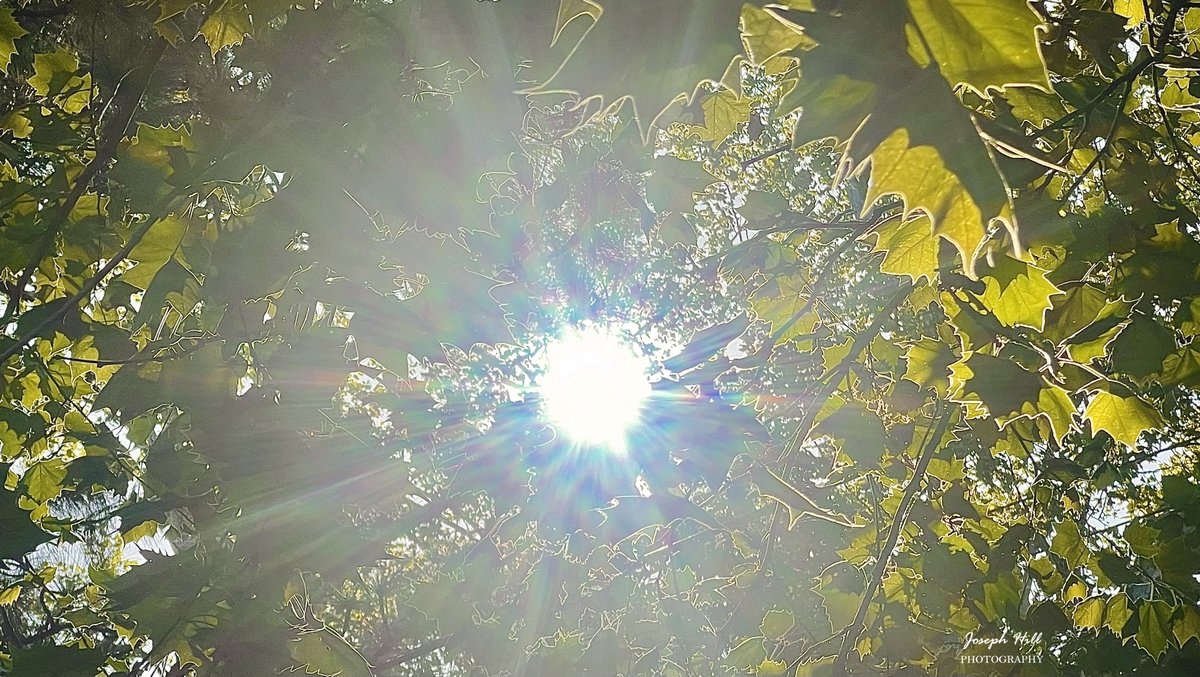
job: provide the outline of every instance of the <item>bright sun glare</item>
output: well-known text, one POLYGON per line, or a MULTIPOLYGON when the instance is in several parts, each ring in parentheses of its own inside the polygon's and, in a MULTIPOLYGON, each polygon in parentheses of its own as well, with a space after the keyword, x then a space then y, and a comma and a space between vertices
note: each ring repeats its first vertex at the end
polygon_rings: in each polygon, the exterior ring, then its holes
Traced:
POLYGON ((647 361, 629 344, 617 336, 594 328, 570 331, 549 345, 546 351, 546 369, 540 384, 546 415, 552 424, 571 439, 581 443, 605 447, 623 453, 626 430, 637 421, 641 405, 651 389, 647 376, 647 361))

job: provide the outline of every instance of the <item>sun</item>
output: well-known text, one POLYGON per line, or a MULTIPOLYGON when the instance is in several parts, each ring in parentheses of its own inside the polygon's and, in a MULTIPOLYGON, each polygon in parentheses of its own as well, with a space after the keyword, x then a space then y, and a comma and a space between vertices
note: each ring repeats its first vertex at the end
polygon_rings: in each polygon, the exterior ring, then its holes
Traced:
POLYGON ((580 444, 602 447, 620 453, 624 451, 626 431, 638 421, 641 405, 652 390, 647 375, 649 363, 631 344, 617 335, 597 328, 569 330, 547 346, 545 370, 539 384, 544 406, 544 415, 563 435, 580 444))

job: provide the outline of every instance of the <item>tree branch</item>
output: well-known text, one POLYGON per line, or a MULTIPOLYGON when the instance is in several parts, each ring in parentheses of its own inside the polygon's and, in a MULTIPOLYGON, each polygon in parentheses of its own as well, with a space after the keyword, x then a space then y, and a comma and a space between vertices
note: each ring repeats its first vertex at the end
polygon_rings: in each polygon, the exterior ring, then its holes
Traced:
POLYGON ((858 607, 854 620, 847 629, 838 657, 837 662, 845 673, 845 662, 850 650, 857 642, 864 628, 866 613, 880 585, 907 520, 908 513, 925 478, 929 464, 943 437, 949 424, 951 412, 947 411, 941 417, 931 438, 926 442, 925 447, 894 515, 888 537, 858 607))
POLYGON ((374 667, 377 672, 397 665, 401 665, 446 647, 454 635, 449 633, 449 635, 433 639, 405 652, 382 661, 374 667))
POLYGON ((18 8, 13 11, 14 18, 51 18, 66 15, 71 11, 74 0, 67 0, 64 4, 43 8, 18 8))
POLYGON ((91 278, 83 284, 79 290, 34 327, 15 339, 13 343, 0 352, 0 366, 39 336, 47 328, 58 322, 70 311, 78 308, 80 301, 89 296, 94 289, 123 261, 157 221, 154 217, 150 219, 132 234, 128 242, 91 278))
MULTIPOLYGON (((145 72, 137 88, 128 90, 131 94, 127 101, 121 101, 118 105, 118 111, 123 105, 126 109, 124 115, 113 122, 112 127, 104 133, 102 145, 97 148, 95 155, 80 174, 66 199, 52 217, 52 224, 43 236, 38 248, 21 273, 16 283, 10 290, 8 303, 1 323, 17 315, 24 291, 41 262, 53 252, 55 242, 67 223, 70 213, 87 190, 98 173, 112 160, 134 117, 153 75, 164 54, 168 43, 162 38, 158 38, 151 49, 147 62, 134 68, 145 72)), ((117 97, 124 98, 123 93, 118 92, 117 97)))

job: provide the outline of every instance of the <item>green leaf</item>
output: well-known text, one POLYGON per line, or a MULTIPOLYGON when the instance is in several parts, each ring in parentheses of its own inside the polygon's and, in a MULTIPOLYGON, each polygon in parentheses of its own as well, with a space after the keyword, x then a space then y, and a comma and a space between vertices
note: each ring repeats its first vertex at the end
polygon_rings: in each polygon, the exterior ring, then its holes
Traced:
POLYGON ((1127 28, 1134 28, 1146 22, 1147 17, 1143 0, 1114 0, 1113 5, 1113 12, 1126 18, 1127 20, 1125 24, 1127 28))
POLYGON ((1083 629, 1091 629, 1098 632, 1103 624, 1106 606, 1106 600, 1102 597, 1090 597, 1079 604, 1073 612, 1073 617, 1076 627, 1083 629))
POLYGON ((28 469, 22 479, 29 496, 39 503, 44 503, 58 496, 63 490, 62 483, 67 474, 67 468, 63 461, 56 459, 48 459, 36 463, 28 469))
POLYGON ((742 42, 751 61, 757 64, 762 64, 771 58, 789 51, 809 42, 803 34, 779 20, 775 15, 750 3, 743 4, 740 20, 740 30, 742 42))
POLYGON ((374 673, 365 658, 343 638, 329 629, 302 633, 300 637, 289 644, 289 650, 292 656, 303 668, 306 674, 333 675, 340 677, 373 677, 374 673))
POLYGON ((784 113, 801 107, 802 112, 794 128, 793 143, 797 148, 816 140, 832 138, 844 141, 850 139, 874 106, 878 90, 877 85, 841 75, 837 75, 827 80, 803 78, 781 101, 780 108, 784 113))
POLYGON ((923 50, 927 45, 942 74, 951 85, 963 84, 988 97, 988 89, 1000 89, 1014 85, 1036 86, 1050 92, 1045 66, 1039 50, 1037 27, 1038 19, 1025 0, 906 0, 921 37, 910 49, 923 50))
POLYGON ((1033 417, 1042 416, 1050 423, 1053 438, 1060 443, 1071 430, 1077 409, 1068 392, 1063 388, 1043 380, 1043 386, 1032 414, 1029 410, 1022 409, 1024 413, 1033 417))
POLYGON ((1160 530, 1142 524, 1137 521, 1126 526, 1123 532, 1123 536, 1133 552, 1144 557, 1152 557, 1158 553, 1160 530))
POLYGON ((1010 326, 1025 326, 1041 332, 1044 327, 1046 313, 1052 306, 1051 297, 1063 292, 1049 281, 1045 271, 1006 255, 999 257, 997 263, 983 275, 984 292, 979 298, 1003 325, 1010 326))
POLYGON ((1160 600, 1147 601, 1143 600, 1138 608, 1139 627, 1134 640, 1156 663, 1169 646, 1168 630, 1173 609, 1167 602, 1160 600))
POLYGON ((1109 599, 1106 605, 1104 625, 1117 637, 1123 637, 1122 632, 1124 627, 1133 614, 1133 610, 1129 607, 1127 593, 1121 592, 1109 599))
POLYGON ((779 639, 785 636, 793 627, 795 623, 793 611, 784 609, 786 610, 771 610, 767 611, 760 626, 759 626, 763 636, 769 639, 779 639))
POLYGON ((731 649, 725 661, 729 665, 742 670, 748 670, 758 665, 768 657, 761 637, 753 637, 745 640, 731 649))
POLYGON ((749 120, 750 110, 750 99, 742 97, 732 90, 723 89, 703 99, 701 106, 704 118, 704 125, 700 127, 693 127, 700 139, 709 143, 722 141, 736 130, 738 124, 749 120))
POLYGON ((1044 382, 1040 376, 1031 372, 1012 360, 976 352, 965 354, 963 359, 950 366, 951 398, 962 403, 980 403, 995 417, 1003 419, 1031 411, 1041 395, 1044 382))
POLYGON ((907 367, 904 377, 922 387, 931 388, 943 394, 946 390, 950 372, 949 367, 959 359, 946 342, 926 337, 908 347, 905 355, 907 367))
POLYGON ((932 219, 934 233, 950 242, 960 253, 964 262, 964 271, 973 278, 976 254, 984 239, 986 229, 981 209, 956 176, 949 170, 937 148, 930 146, 910 146, 908 130, 898 129, 878 145, 871 155, 871 170, 866 204, 871 205, 886 195, 898 195, 904 201, 906 214, 920 209, 932 219))
POLYGON ((151 226, 142 239, 129 253, 128 258, 138 264, 124 273, 119 279, 143 290, 147 289, 161 268, 174 257, 189 225, 176 215, 170 213, 151 226))
POLYGON ((563 66, 537 91, 541 92, 570 91, 579 93, 582 99, 600 98, 605 109, 614 106, 626 98, 632 98, 636 116, 645 136, 650 127, 671 102, 693 95, 698 82, 721 80, 741 50, 738 28, 741 6, 738 2, 695 3, 690 0, 657 0, 651 4, 640 0, 585 0, 561 5, 575 9, 560 13, 554 42, 566 55, 563 66))
POLYGON ((15 602, 19 598, 21 590, 20 585, 13 585, 0 592, 0 606, 8 606, 15 602))
POLYGON ((1055 527, 1055 534, 1051 544, 1050 551, 1062 557, 1067 563, 1071 569, 1077 568, 1087 561, 1088 555, 1088 548, 1081 536, 1077 522, 1070 520, 1058 523, 1055 527))
POLYGON ((92 677, 101 671, 101 665, 105 659, 105 653, 98 649, 81 649, 50 644, 48 645, 16 650, 12 652, 12 671, 7 673, 7 677, 92 677))
POLYGON ((128 530, 122 534, 122 539, 127 543, 133 543, 146 536, 154 536, 158 531, 160 524, 153 520, 148 520, 128 530))
MULTIPOLYGON (((18 506, 16 496, 0 488, 0 560, 15 560, 32 551, 41 544, 50 540, 51 536, 39 528, 31 521, 30 514, 18 506)), ((0 466, 0 477, 7 476, 9 466, 0 466)))
POLYGON ((198 31, 207 41, 214 59, 219 51, 224 48, 241 44, 244 38, 253 34, 253 26, 249 9, 245 3, 238 0, 218 0, 217 8, 211 11, 198 31))
POLYGON ((1104 291, 1089 284, 1078 284, 1066 288, 1062 294, 1053 297, 1054 306, 1046 316, 1045 329, 1045 337, 1056 343, 1061 343, 1068 340, 1073 342, 1093 340, 1101 333, 1117 326, 1128 310, 1130 304, 1120 301, 1110 301, 1104 291))
POLYGON ((661 214, 667 211, 690 213, 694 210, 695 202, 694 195, 703 191, 717 179, 705 171, 701 163, 683 160, 669 156, 654 159, 653 171, 647 180, 646 195, 657 214, 661 214))
POLYGON ((1130 448, 1134 448, 1138 438, 1144 431, 1161 427, 1163 423, 1158 412, 1135 395, 1124 396, 1110 392, 1107 386, 1097 391, 1084 412, 1084 418, 1090 422, 1094 432, 1104 431, 1110 434, 1114 439, 1130 448))
POLYGON ((1191 388, 1200 387, 1200 350, 1189 345, 1176 351, 1164 359, 1162 366, 1162 373, 1161 382, 1165 385, 1181 385, 1191 388))
POLYGON ((874 251, 885 253, 884 259, 880 265, 882 271, 890 274, 908 276, 914 283, 923 278, 933 281, 938 263, 938 241, 928 215, 921 214, 914 218, 907 219, 899 218, 890 220, 872 232, 875 237, 874 251))
POLYGON ((1048 122, 1052 122, 1064 116, 1067 112, 1059 96, 1031 88, 1020 87, 1007 89, 1004 93, 1004 97, 1012 107, 1014 116, 1021 120, 1031 122, 1034 127, 1040 128, 1048 122))
POLYGON ((786 674, 788 665, 786 662, 768 659, 766 659, 759 664, 755 670, 755 674, 764 677, 774 677, 781 676, 786 674))
POLYGON ((1112 344, 1112 370, 1127 374, 1137 380, 1162 371, 1165 359, 1176 350, 1175 336, 1173 332, 1151 318, 1138 313, 1127 326, 1121 331, 1112 344))
POLYGON ((54 52, 45 54, 39 54, 34 57, 34 73, 28 80, 29 84, 39 96, 47 96, 60 90, 79 68, 78 58, 72 53, 63 48, 54 52))
POLYGON ((0 71, 6 70, 11 62, 12 55, 16 53, 15 40, 27 34, 26 30, 14 20, 14 10, 10 8, 0 8, 0 71))
POLYGON ((1183 607, 1181 616, 1172 623, 1172 632, 1176 640, 1177 644, 1181 649, 1193 638, 1200 638, 1200 613, 1195 606, 1189 605, 1183 607))
POLYGON ((803 281, 797 278, 783 278, 778 281, 778 296, 766 298, 755 298, 753 308, 760 319, 770 322, 776 341, 781 344, 811 333, 819 319, 809 303, 809 296, 806 292, 803 281), (799 313, 807 308, 807 312, 801 315, 799 313))
POLYGON ((948 240, 962 253, 965 274, 974 278, 975 256, 991 221, 1000 219, 1015 236, 1015 225, 1005 215, 1009 200, 1005 185, 968 112, 933 66, 922 68, 913 62, 904 28, 904 7, 892 4, 841 5, 835 17, 819 12, 785 12, 783 18, 798 25, 819 44, 814 48, 792 52, 801 61, 802 78, 780 107, 786 112, 796 105, 803 109, 795 130, 794 145, 801 145, 811 138, 835 136, 845 149, 842 170, 857 171, 869 157, 872 169, 864 207, 887 195, 900 195, 907 213, 921 211, 931 218, 935 234, 948 240))
POLYGON ((841 447, 844 454, 859 464, 878 464, 883 454, 886 434, 883 423, 878 415, 861 404, 854 402, 843 405, 820 422, 813 431, 818 434, 825 435, 842 441, 841 447))

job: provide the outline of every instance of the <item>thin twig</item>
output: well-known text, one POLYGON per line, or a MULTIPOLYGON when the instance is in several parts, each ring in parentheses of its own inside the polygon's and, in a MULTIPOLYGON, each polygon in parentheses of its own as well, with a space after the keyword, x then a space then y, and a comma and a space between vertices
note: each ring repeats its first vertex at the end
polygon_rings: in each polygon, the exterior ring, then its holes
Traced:
POLYGON ((146 62, 134 68, 145 69, 145 74, 136 90, 136 96, 130 96, 124 116, 114 122, 112 128, 105 133, 102 146, 97 149, 95 155, 80 174, 66 199, 55 213, 37 249, 11 289, 9 301, 0 324, 15 316, 19 311, 20 302, 35 271, 44 259, 52 253, 56 240, 65 227, 72 211, 78 202, 87 191, 96 175, 112 160, 134 117, 152 77, 163 57, 168 43, 165 39, 158 38, 146 62))
POLYGON ((883 579, 900 536, 907 521, 907 515, 924 481, 929 464, 948 428, 952 413, 948 411, 942 414, 931 438, 926 442, 925 447, 893 517, 888 537, 858 607, 854 620, 847 629, 837 661, 845 672, 845 662, 850 650, 857 642, 862 632, 867 611, 883 579))
POLYGON ((70 311, 78 308, 80 301, 87 297, 123 261, 157 221, 155 218, 150 218, 132 235, 127 243, 91 278, 84 283, 79 290, 34 327, 15 339, 15 341, 0 353, 0 365, 19 352, 40 335, 47 328, 60 321, 70 311))

